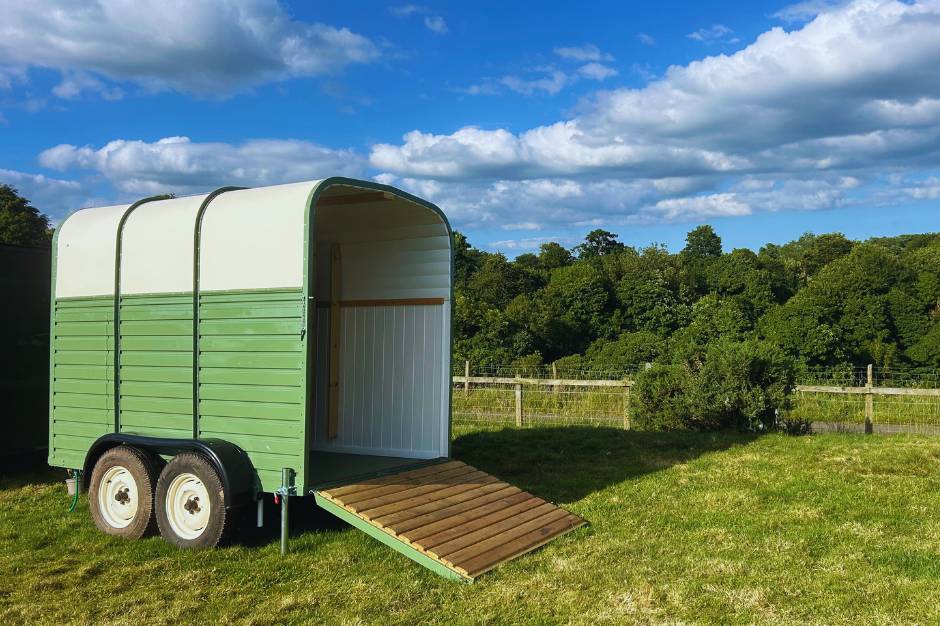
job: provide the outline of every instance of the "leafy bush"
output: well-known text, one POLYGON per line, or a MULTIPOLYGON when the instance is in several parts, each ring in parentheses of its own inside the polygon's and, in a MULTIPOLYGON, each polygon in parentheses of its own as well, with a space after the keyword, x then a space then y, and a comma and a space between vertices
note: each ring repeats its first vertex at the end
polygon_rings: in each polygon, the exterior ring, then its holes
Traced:
POLYGON ((704 430, 735 427, 758 431, 769 430, 775 426, 777 413, 788 408, 795 377, 794 362, 777 347, 765 342, 751 339, 742 341, 719 339, 708 346, 703 362, 666 365, 659 364, 638 374, 634 391, 634 423, 637 428, 654 430, 685 429, 704 430))
POLYGON ((677 430, 689 428, 692 420, 689 391, 694 385, 694 377, 686 367, 673 365, 653 364, 650 368, 641 370, 635 379, 631 394, 631 425, 638 430, 677 430))

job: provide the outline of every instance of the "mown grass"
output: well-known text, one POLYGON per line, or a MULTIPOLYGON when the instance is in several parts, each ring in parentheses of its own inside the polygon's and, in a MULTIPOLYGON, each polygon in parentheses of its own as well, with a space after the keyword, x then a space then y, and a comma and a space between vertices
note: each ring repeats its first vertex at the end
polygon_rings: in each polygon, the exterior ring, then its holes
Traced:
MULTIPOLYGON (((936 596, 940 565, 940 438, 909 436, 818 435, 796 438, 737 434, 652 434, 597 427, 491 429, 456 427, 453 455, 571 509, 592 523, 467 585, 444 581, 356 531, 311 514, 292 539, 290 555, 281 559, 274 536, 262 537, 251 544, 204 552, 180 552, 156 538, 130 543, 101 535, 94 529, 85 506, 72 515, 58 473, 5 474, 0 482, 0 623, 90 623, 146 624, 207 622, 352 624, 647 623, 937 623, 940 617, 936 596)), ((293 511, 311 510, 312 503, 297 501, 293 511)))

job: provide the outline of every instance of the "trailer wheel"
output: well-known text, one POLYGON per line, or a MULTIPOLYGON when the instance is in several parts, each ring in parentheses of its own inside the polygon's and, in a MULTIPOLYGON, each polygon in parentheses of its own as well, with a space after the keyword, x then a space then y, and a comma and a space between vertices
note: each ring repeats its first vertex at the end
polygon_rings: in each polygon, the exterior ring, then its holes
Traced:
POLYGON ((201 455, 189 452, 183 452, 174 457, 161 472, 156 489, 156 516, 161 536, 171 543, 181 548, 213 548, 221 542, 228 529, 225 496, 221 480, 213 466, 201 455))
POLYGON ((97 461, 92 472, 89 493, 89 506, 93 520, 98 529, 105 533, 131 539, 137 539, 154 530, 153 501, 154 485, 157 472, 150 458, 140 450, 127 446, 117 446, 106 451, 97 461))

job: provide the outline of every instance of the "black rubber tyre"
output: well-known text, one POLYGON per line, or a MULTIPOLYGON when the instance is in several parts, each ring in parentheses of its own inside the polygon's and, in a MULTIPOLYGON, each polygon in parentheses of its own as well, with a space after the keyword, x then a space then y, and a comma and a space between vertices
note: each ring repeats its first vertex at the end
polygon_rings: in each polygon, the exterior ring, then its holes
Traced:
POLYGON ((97 461, 92 472, 88 494, 89 506, 92 518, 98 529, 107 534, 130 539, 138 539, 155 531, 155 522, 153 513, 154 491, 157 473, 156 465, 150 455, 133 447, 121 445, 108 450, 97 461))
POLYGON ((215 547, 226 540, 231 524, 226 507, 225 496, 221 480, 215 469, 206 458, 197 453, 183 452, 174 457, 161 472, 157 482, 155 500, 156 517, 161 537, 180 548, 194 549, 215 547))

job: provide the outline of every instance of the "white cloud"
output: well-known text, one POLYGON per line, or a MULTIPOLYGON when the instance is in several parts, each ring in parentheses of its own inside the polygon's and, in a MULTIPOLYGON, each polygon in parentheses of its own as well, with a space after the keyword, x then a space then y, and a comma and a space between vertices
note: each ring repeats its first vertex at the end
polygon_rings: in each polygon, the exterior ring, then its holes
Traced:
MULTIPOLYGON (((518 132, 470 127, 440 134, 413 129, 398 144, 374 144, 369 158, 372 166, 403 181, 439 181, 439 201, 466 221, 482 225, 531 222, 544 224, 615 223, 790 209, 824 209, 867 201, 884 181, 879 177, 897 172, 936 172, 940 163, 940 2, 909 3, 884 0, 860 0, 826 11, 792 32, 774 27, 737 52, 706 57, 684 66, 674 66, 644 87, 599 92, 568 119, 518 132), (559 181, 578 186, 581 196, 535 200, 533 182, 559 181), (752 188, 736 188, 747 181, 752 188)), ((930 188, 915 193, 927 198, 930 188)))
POLYGON ((652 36, 646 33, 638 33, 637 38, 641 43, 648 46, 652 46, 656 44, 656 39, 652 36))
POLYGON ((63 216, 67 211, 76 209, 85 204, 90 195, 80 182, 76 181, 53 178, 40 174, 34 174, 0 168, 0 184, 7 184, 17 189, 20 194, 30 200, 31 204, 54 219, 63 216))
POLYGON ((722 24, 715 24, 707 28, 702 28, 686 35, 686 37, 703 43, 714 43, 718 42, 729 43, 737 43, 739 39, 727 36, 732 34, 733 30, 722 24))
POLYGON ((255 186, 321 178, 332 175, 362 176, 363 160, 352 150, 335 150, 298 140, 251 140, 238 145, 211 142, 197 143, 185 137, 167 137, 154 142, 134 140, 114 140, 99 148, 62 144, 43 151, 39 157, 40 165, 57 170, 90 170, 101 174, 119 190, 129 193, 195 193, 226 185, 255 186))
POLYGON ((733 193, 720 193, 706 195, 667 199, 658 201, 650 210, 659 213, 668 220, 680 219, 702 219, 716 217, 739 216, 751 214, 751 210, 747 203, 733 193))
POLYGON ((552 95, 559 93, 569 82, 570 78, 566 73, 558 70, 551 70, 546 75, 539 78, 527 79, 511 75, 504 76, 498 80, 498 83, 515 92, 525 95, 531 95, 539 91, 552 95))
POLYGON ((426 16, 423 21, 425 26, 430 30, 436 34, 442 35, 448 33, 448 27, 443 17, 439 16, 426 16))
POLYGON ((509 250, 515 252, 522 252, 535 251, 539 250, 542 244, 553 242, 561 243, 562 245, 571 246, 576 242, 571 238, 556 236, 545 236, 543 237, 532 237, 520 239, 505 240, 495 241, 488 244, 491 249, 500 250, 509 250))
POLYGON ((124 95, 123 90, 118 87, 109 87, 100 80, 84 72, 72 72, 65 75, 61 82, 52 89, 54 96, 65 99, 74 99, 79 97, 84 93, 93 93, 98 94, 106 100, 120 100, 124 95))
POLYGON ((389 8, 390 13, 397 17, 406 17, 413 14, 426 12, 426 7, 413 4, 406 4, 395 6, 389 8))
POLYGON ((577 73, 586 78, 594 80, 602 81, 610 77, 617 75, 617 70, 596 62, 590 62, 578 68, 577 73))
POLYGON ((602 52, 595 44, 586 44, 582 46, 562 47, 553 49, 555 53, 562 58, 585 62, 586 61, 611 61, 615 58, 607 53, 602 52))
MULTIPOLYGON (((368 62, 378 57, 378 49, 369 39, 352 31, 320 23, 294 20, 277 0, 207 0, 199 2, 180 0, 149 0, 131 3, 121 0, 99 0, 83 3, 66 0, 51 0, 39 3, 16 0, 0 0, 0 14, 4 15, 0 45, 0 64, 16 67, 39 67, 56 69, 74 77, 80 73, 114 81, 128 81, 152 89, 171 89, 213 95, 227 94, 235 90, 270 81, 332 74, 351 64, 368 62)), ((59 91, 68 95, 78 93, 67 75, 59 91)))
POLYGON ((773 14, 773 17, 789 22, 801 22, 811 20, 821 13, 832 10, 846 4, 846 0, 805 0, 791 5, 786 6, 773 14))
POLYGON ((541 230, 542 226, 538 222, 528 221, 530 222, 511 223, 507 223, 502 226, 503 230, 525 230, 529 231, 536 230, 541 230))

